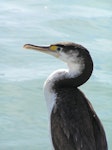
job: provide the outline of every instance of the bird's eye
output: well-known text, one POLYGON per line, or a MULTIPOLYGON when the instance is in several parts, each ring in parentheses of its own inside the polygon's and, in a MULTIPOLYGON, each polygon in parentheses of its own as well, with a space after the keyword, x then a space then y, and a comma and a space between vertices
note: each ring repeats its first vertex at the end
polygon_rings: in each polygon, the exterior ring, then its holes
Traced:
POLYGON ((63 48, 61 47, 57 47, 57 51, 61 51, 63 48))

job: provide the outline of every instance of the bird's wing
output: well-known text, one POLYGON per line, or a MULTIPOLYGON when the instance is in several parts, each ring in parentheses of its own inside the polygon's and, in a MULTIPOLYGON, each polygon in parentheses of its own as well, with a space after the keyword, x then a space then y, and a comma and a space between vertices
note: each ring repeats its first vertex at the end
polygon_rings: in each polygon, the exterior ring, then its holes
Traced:
POLYGON ((104 150, 108 150, 108 148, 105 132, 101 122, 100 121, 93 108, 90 102, 87 100, 89 107, 89 112, 92 123, 94 134, 94 136, 96 144, 97 149, 100 150, 98 149, 104 150))
MULTIPOLYGON (((61 93, 58 98, 57 97, 57 102, 53 109, 51 116, 51 127, 52 139, 55 150, 99 150, 101 147, 98 149, 96 145, 102 137, 98 137, 100 136, 103 136, 105 140, 104 134, 102 134, 103 130, 103 129, 98 118, 93 110, 92 108, 91 110, 90 104, 83 94, 79 91, 76 91, 73 96, 73 91, 71 96, 71 91, 66 91, 66 94, 63 95, 63 97, 61 93), (67 99, 65 102, 65 95, 67 99), (62 97, 60 97, 61 94, 62 97), (95 141, 97 140, 98 142, 95 141), (100 128, 100 132, 99 130, 100 128)), ((100 141, 100 145, 98 146, 101 146, 101 142, 100 141)), ((102 149, 103 150, 107 150, 103 148, 102 149)))

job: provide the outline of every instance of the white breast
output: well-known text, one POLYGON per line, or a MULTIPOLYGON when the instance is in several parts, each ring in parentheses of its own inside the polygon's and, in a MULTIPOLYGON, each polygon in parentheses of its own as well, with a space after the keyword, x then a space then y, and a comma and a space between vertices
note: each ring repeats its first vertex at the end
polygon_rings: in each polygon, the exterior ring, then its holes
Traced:
POLYGON ((45 82, 44 87, 44 94, 48 109, 49 115, 51 114, 53 107, 54 106, 57 94, 58 93, 55 93, 54 89, 53 91, 53 86, 55 81, 58 81, 58 79, 64 78, 62 77, 68 74, 68 71, 65 69, 59 69, 61 70, 54 71, 48 78, 45 82))
MULTIPOLYGON (((51 131, 51 122, 50 124, 52 110, 54 105, 56 101, 57 93, 55 93, 55 92, 52 87, 53 87, 55 81, 59 79, 58 78, 64 77, 62 76, 66 74, 67 74, 67 70, 63 69, 59 70, 58 70, 54 72, 49 76, 44 85, 44 94, 47 105, 49 116, 49 129, 51 142, 52 144, 51 131)), ((52 145, 52 150, 54 150, 53 143, 52 145)))

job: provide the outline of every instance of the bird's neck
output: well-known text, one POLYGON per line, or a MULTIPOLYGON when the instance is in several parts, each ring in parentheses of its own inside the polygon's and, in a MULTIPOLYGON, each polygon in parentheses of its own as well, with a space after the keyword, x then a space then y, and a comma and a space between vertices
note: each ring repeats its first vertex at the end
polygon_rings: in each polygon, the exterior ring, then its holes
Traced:
POLYGON ((48 110, 52 110, 52 106, 54 105, 54 100, 56 97, 56 95, 60 89, 61 88, 76 88, 81 85, 85 83, 89 78, 91 75, 93 69, 93 65, 92 60, 90 57, 86 62, 83 63, 85 64, 77 63, 68 63, 69 70, 61 69, 54 72, 49 76, 44 85, 44 89, 45 97, 47 102, 48 108, 51 108, 48 110))
POLYGON ((86 60, 86 61, 79 63, 81 62, 77 63, 68 63, 69 70, 67 71, 69 72, 66 72, 62 71, 62 72, 58 74, 57 78, 54 82, 54 89, 69 87, 76 87, 74 88, 78 87, 86 82, 90 77, 93 70, 93 63, 91 57, 87 59, 86 60))

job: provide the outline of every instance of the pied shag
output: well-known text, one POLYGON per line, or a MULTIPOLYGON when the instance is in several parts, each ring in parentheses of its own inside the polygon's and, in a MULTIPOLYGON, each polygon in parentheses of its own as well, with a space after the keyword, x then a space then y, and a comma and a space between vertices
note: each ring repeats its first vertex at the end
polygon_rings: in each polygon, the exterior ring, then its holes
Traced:
POLYGON ((92 73, 93 69, 93 62, 91 57, 87 49, 79 44, 67 42, 61 42, 63 43, 59 43, 53 44, 47 47, 43 46, 37 46, 29 44, 24 45, 24 48, 31 49, 32 49, 52 55, 61 60, 67 63, 68 67, 68 70, 63 69, 55 71, 49 76, 44 85, 44 89, 45 99, 46 99, 49 111, 50 123, 50 129, 51 133, 52 145, 54 150, 107 150, 107 143, 106 139, 105 132, 101 123, 90 102, 89 101, 82 92, 78 88, 78 87, 86 82, 90 77, 92 73))

